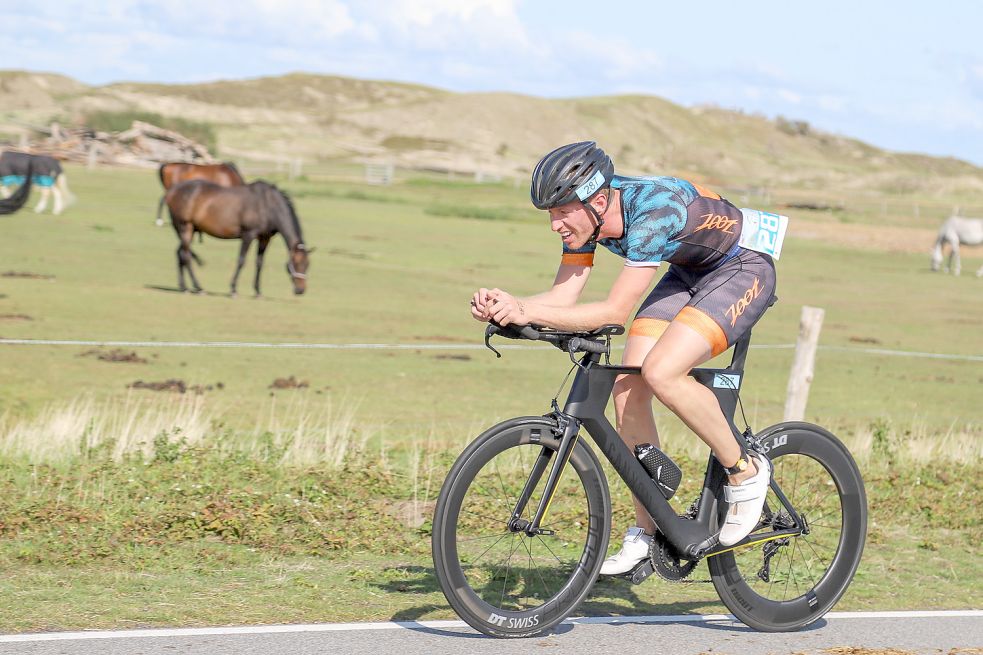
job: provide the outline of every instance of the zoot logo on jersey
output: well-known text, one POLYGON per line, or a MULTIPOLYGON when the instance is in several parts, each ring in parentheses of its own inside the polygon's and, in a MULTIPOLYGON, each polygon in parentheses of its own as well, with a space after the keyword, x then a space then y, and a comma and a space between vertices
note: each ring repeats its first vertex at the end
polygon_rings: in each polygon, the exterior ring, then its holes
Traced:
POLYGON ((704 219, 704 223, 694 230, 696 232, 707 229, 717 229, 726 233, 733 234, 731 229, 738 221, 724 215, 720 215, 709 213, 699 216, 704 219))

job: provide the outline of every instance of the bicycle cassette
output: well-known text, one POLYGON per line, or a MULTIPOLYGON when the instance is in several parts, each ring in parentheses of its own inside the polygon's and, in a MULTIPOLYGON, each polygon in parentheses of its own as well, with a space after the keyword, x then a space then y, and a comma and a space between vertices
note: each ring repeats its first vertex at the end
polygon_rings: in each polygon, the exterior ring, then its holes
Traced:
POLYGON ((656 573, 662 578, 668 581, 679 581, 687 577, 695 568, 698 562, 687 560, 683 560, 677 556, 663 534, 657 530, 652 540, 649 550, 649 556, 656 573))

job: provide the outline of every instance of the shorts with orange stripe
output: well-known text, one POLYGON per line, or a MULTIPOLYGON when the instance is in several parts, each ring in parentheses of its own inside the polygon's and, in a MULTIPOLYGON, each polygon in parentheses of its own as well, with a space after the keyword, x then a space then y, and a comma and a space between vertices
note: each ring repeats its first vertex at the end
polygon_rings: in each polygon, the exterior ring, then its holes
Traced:
POLYGON ((732 345, 752 327, 770 305, 776 289, 776 275, 773 261, 768 255, 740 248, 738 253, 715 268, 703 271, 694 271, 673 264, 642 304, 629 330, 629 336, 659 337, 672 321, 682 322, 704 336, 711 347, 712 354, 717 355, 732 345))

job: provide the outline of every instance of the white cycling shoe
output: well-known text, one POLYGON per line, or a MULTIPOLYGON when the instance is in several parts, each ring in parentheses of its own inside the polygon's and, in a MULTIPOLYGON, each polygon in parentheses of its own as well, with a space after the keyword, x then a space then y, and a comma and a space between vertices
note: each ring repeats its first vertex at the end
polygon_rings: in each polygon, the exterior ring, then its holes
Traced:
POLYGON ((604 561, 600 570, 600 575, 610 576, 625 574, 632 570, 641 562, 649 556, 649 549, 653 536, 645 534, 640 527, 631 527, 627 531, 623 541, 622 548, 614 555, 604 561))
POLYGON ((723 546, 730 546, 740 541, 753 531, 759 522, 764 502, 770 485, 771 465, 767 458, 751 454, 758 470, 754 476, 737 485, 724 485, 724 498, 730 505, 725 523, 719 535, 719 543, 723 546))

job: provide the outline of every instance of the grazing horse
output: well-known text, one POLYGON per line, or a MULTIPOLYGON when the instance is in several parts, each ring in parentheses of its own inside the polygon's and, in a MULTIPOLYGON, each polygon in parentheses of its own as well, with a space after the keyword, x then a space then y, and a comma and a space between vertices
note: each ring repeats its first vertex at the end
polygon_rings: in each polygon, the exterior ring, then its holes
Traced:
MULTIPOLYGON (((179 162, 163 163, 159 168, 159 176, 165 192, 174 186, 187 180, 198 179, 206 180, 222 186, 228 187, 244 185, 245 181, 235 164, 231 162, 225 162, 218 164, 198 164, 179 162)), ((157 226, 163 226, 164 222, 161 217, 165 196, 162 196, 158 206, 157 217, 155 222, 157 226)))
MULTIPOLYGON (((943 261, 943 244, 948 243, 951 248, 948 264, 945 268, 946 272, 951 269, 954 275, 959 275, 961 270, 959 251, 959 245, 978 245, 983 244, 983 219, 951 216, 943 223, 938 233, 932 258, 932 270, 938 270, 943 261)), ((983 277, 983 266, 975 273, 979 277, 983 277)))
POLYGON ((58 160, 48 156, 12 151, 4 151, 0 156, 0 196, 8 197, 7 186, 22 184, 26 177, 29 166, 33 172, 31 181, 41 189, 41 198, 34 212, 39 213, 45 210, 49 195, 54 195, 53 213, 58 216, 66 205, 74 201, 74 196, 68 188, 67 179, 58 160))
POLYGON ((19 210, 26 202, 29 196, 32 183, 32 168, 29 166, 28 170, 23 183, 13 194, 0 200, 0 215, 11 214, 19 210))
POLYGON ((202 291, 191 267, 192 258, 201 263, 190 247, 195 232, 205 233, 222 239, 241 239, 240 253, 231 283, 231 294, 235 296, 238 276, 243 266, 249 247, 254 239, 258 242, 254 288, 257 296, 260 295, 260 276, 264 254, 271 238, 278 233, 283 234, 288 250, 287 270, 292 280, 295 294, 303 294, 306 289, 306 274, 308 267, 308 254, 315 249, 305 247, 298 217, 288 196, 274 185, 261 180, 243 186, 225 187, 204 180, 189 180, 172 187, 165 196, 172 222, 180 240, 177 252, 179 284, 181 291, 187 291, 183 272, 187 269, 196 293, 202 291))

